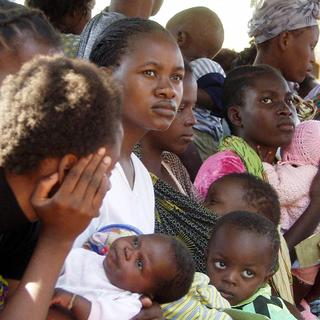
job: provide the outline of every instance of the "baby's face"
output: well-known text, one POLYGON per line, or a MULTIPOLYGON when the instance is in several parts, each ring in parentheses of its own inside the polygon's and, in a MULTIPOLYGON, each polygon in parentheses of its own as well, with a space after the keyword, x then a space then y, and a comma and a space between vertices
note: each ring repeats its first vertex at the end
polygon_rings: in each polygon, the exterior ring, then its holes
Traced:
POLYGON ((204 202, 204 206, 205 206, 217 214, 217 215, 222 216, 233 211, 238 210, 242 210, 256 212, 256 210, 247 203, 244 199, 244 193, 242 184, 237 180, 230 177, 225 176, 212 184, 209 189, 206 198, 204 202))
POLYGON ((119 238, 112 243, 109 252, 104 261, 104 267, 108 278, 111 283, 119 288, 133 292, 146 294, 152 298, 154 291, 156 281, 170 278, 172 274, 170 267, 170 245, 157 235, 143 235, 139 236, 131 236, 119 238))
POLYGON ((266 282, 272 274, 270 271, 272 256, 272 248, 270 242, 266 237, 260 236, 250 232, 241 230, 229 225, 223 225, 216 233, 213 240, 210 245, 207 263, 207 269, 211 284, 213 284, 225 299, 227 299, 232 306, 236 305, 250 297, 266 282))

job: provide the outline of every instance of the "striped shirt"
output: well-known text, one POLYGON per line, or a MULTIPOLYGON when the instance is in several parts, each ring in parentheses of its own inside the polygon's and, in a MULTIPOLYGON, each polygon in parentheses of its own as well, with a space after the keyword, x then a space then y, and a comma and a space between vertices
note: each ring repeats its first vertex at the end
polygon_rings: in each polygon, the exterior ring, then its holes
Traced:
MULTIPOLYGON (((205 90, 210 96, 214 103, 217 107, 222 108, 221 104, 222 86, 225 76, 225 74, 221 66, 217 63, 207 58, 200 58, 191 62, 190 64, 193 70, 193 73, 197 81, 199 88, 205 90)), ((222 120, 221 118, 215 116, 210 110, 201 108, 195 108, 195 115, 197 122, 194 126, 194 128, 200 131, 208 133, 213 136, 215 141, 219 141, 223 135, 222 120)))
POLYGON ((222 297, 215 287, 209 284, 209 278, 204 274, 196 272, 192 285, 187 295, 176 301, 171 303, 161 305, 163 310, 165 319, 184 320, 193 320, 197 319, 206 320, 212 319, 221 320, 230 320, 232 319, 228 314, 218 310, 219 309, 229 308, 230 306, 227 300, 222 297))

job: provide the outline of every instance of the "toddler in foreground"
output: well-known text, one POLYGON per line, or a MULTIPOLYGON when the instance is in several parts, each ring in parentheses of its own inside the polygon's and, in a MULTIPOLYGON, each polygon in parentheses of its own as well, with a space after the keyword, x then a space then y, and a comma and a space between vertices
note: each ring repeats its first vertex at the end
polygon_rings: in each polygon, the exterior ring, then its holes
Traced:
POLYGON ((278 254, 280 242, 277 229, 273 223, 268 219, 260 215, 244 211, 236 211, 221 217, 214 228, 208 247, 208 257, 207 264, 208 274, 211 282, 218 290, 225 299, 227 299, 233 308, 240 309, 245 311, 264 315, 271 319, 296 319, 289 311, 282 299, 271 295, 271 289, 267 282, 277 269, 278 254))
MULTIPOLYGON (((257 213, 272 221, 278 227, 280 220, 280 203, 276 192, 270 184, 248 173, 233 173, 224 176, 218 179, 211 184, 208 190, 204 203, 205 206, 214 212, 220 217, 234 211, 242 210, 257 213)), ((281 296, 287 303, 286 305, 292 314, 299 318, 299 310, 294 306, 295 302, 292 295, 292 289, 293 281, 291 272, 280 272, 280 269, 290 271, 291 267, 291 263, 286 242, 282 235, 279 232, 280 240, 280 246, 283 249, 279 251, 278 271, 272 277, 269 282, 276 295, 281 296), (290 293, 292 298, 288 294, 284 297, 282 296, 284 292, 290 293), (279 291, 278 282, 282 287, 282 292, 279 291), (288 277, 289 282, 285 281, 284 277, 288 277)))
POLYGON ((160 303, 170 302, 179 299, 187 293, 192 282, 195 270, 191 254, 181 243, 172 237, 160 234, 121 237, 114 241, 107 255, 102 256, 82 248, 72 250, 66 260, 63 272, 58 280, 56 287, 57 289, 51 304, 62 306, 70 310, 77 319, 109 319, 130 319, 138 313, 142 306, 139 299, 141 294, 160 303))

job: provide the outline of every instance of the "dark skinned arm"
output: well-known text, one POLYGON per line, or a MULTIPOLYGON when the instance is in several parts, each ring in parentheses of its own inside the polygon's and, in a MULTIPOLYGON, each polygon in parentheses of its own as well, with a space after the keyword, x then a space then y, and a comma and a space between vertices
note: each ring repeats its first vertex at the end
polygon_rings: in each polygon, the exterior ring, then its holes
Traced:
POLYGON ((105 174, 111 162, 110 157, 107 162, 102 161, 105 155, 105 149, 102 154, 96 154, 90 157, 80 159, 70 171, 56 193, 50 199, 49 194, 58 181, 57 173, 41 180, 32 197, 31 202, 42 224, 42 228, 39 240, 32 257, 20 283, 14 294, 8 302, 0 316, 0 320, 20 320, 23 314, 23 319, 42 320, 46 319, 55 284, 66 256, 71 248, 74 240, 86 227, 92 219, 97 216, 106 191, 106 178, 105 174))
POLYGON ((150 298, 146 297, 141 297, 141 302, 143 307, 139 313, 139 314, 135 316, 132 320, 164 320, 162 310, 159 304, 155 302, 152 302, 150 298))
MULTIPOLYGON (((74 317, 78 320, 87 320, 90 314, 92 305, 90 301, 83 297, 79 295, 75 295, 72 293, 62 289, 59 288, 55 290, 55 293, 52 300, 52 304, 55 305, 61 306, 65 308, 70 310, 74 317), (71 307, 70 303, 72 303, 71 307)), ((47 319, 50 320, 50 317, 47 319)))

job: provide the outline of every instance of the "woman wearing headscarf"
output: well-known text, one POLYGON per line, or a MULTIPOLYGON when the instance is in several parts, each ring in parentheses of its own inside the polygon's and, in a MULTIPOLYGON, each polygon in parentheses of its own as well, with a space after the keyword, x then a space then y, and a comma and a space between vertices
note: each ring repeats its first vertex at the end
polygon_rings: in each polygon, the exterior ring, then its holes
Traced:
MULTIPOLYGON (((287 81, 292 91, 295 91, 296 83, 301 83, 312 70, 315 59, 314 49, 318 41, 319 33, 318 20, 320 17, 320 0, 259 0, 255 2, 255 8, 252 19, 249 22, 249 36, 254 38, 257 48, 257 55, 253 65, 262 64, 268 64, 278 69, 287 81)), ((316 113, 316 109, 315 105, 309 103, 303 102, 297 96, 295 105, 300 120, 309 118, 310 120, 316 113)))
POLYGON ((303 81, 307 73, 312 71, 312 66, 315 61, 314 49, 318 41, 319 31, 317 18, 320 19, 320 0, 264 0, 257 3, 252 18, 249 22, 249 36, 253 37, 257 46, 257 55, 254 64, 268 64, 280 70, 286 80, 299 83, 303 81))
MULTIPOLYGON (((305 78, 307 74, 312 72, 313 66, 315 62, 315 56, 314 49, 318 41, 319 34, 318 21, 320 14, 320 0, 261 0, 255 2, 255 8, 252 19, 249 22, 249 36, 254 38, 257 48, 257 55, 254 64, 267 64, 279 69, 293 91, 297 91, 297 83, 301 83, 305 78)), ((316 114, 316 106, 312 103, 303 102, 297 97, 295 103, 300 120, 312 119, 316 114)))

